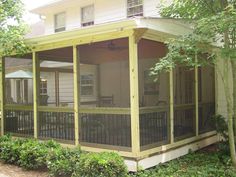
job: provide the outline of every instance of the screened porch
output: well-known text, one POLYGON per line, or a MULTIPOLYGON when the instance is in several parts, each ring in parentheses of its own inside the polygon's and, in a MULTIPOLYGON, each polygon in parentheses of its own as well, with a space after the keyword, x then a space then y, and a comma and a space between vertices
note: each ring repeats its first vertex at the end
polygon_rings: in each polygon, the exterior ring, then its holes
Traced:
POLYGON ((210 119, 215 113, 215 72, 213 66, 189 68, 183 65, 178 66, 169 72, 163 72, 158 76, 150 76, 150 68, 168 53, 164 43, 157 40, 145 37, 144 33, 122 33, 121 37, 111 36, 91 42, 86 42, 76 45, 69 45, 58 47, 46 47, 20 58, 10 57, 2 59, 3 63, 4 92, 3 111, 4 134, 10 133, 15 136, 32 137, 43 140, 52 139, 64 144, 73 145, 79 145, 85 150, 91 151, 118 150, 123 156, 135 158, 149 154, 163 151, 162 147, 173 148, 214 134, 214 126, 210 119), (22 76, 19 71, 28 73, 29 77, 22 76), (9 77, 17 73, 18 77, 9 77))

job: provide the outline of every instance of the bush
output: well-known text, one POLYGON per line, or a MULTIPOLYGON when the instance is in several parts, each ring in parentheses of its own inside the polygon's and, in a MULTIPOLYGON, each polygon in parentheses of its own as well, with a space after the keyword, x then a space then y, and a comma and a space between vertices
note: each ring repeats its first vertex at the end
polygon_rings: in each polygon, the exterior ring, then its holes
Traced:
POLYGON ((0 137, 0 146, 1 144, 1 143, 7 141, 11 141, 12 139, 12 138, 8 133, 7 135, 1 136, 0 137))
POLYGON ((7 139, 6 137, 5 141, 2 141, 0 145, 0 159, 6 163, 14 164, 18 164, 19 159, 22 145, 26 140, 19 139, 13 140, 11 138, 7 139))
POLYGON ((78 163, 80 156, 81 152, 80 149, 70 149, 58 148, 50 151, 47 158, 47 166, 49 170, 50 175, 53 176, 71 176, 74 171, 76 163, 78 163))
POLYGON ((91 153, 83 154, 81 155, 79 163, 76 164, 76 170, 74 174, 73 173, 73 177, 77 177, 81 176, 86 177, 123 177, 127 176, 128 173, 127 168, 122 157, 115 153, 103 152, 101 153, 91 153))
POLYGON ((48 151, 49 148, 47 147, 45 143, 40 143, 39 141, 30 139, 26 142, 22 144, 20 155, 19 164, 22 167, 28 169, 37 169, 46 167, 46 158, 48 151))
POLYGON ((22 144, 25 140, 21 139, 12 139, 12 138, 9 134, 0 137, 0 160, 1 160, 6 163, 17 164, 18 160, 19 160, 20 148, 22 144))

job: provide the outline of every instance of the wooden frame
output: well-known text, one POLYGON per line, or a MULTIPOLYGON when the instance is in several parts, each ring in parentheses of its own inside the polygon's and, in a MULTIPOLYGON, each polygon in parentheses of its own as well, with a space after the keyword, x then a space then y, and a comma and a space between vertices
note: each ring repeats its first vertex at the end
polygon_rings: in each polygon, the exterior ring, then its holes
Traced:
POLYGON ((75 144, 76 146, 79 145, 79 114, 80 96, 80 74, 79 70, 80 62, 79 53, 77 48, 76 45, 73 45, 73 64, 74 82, 74 114, 75 132, 75 144))
MULTIPOLYGON (((195 75, 195 116, 196 114, 195 120, 196 118, 195 123, 195 131, 197 137, 199 134, 199 105, 198 96, 199 98, 198 91, 198 66, 196 66, 194 67, 195 75)), ((195 61, 197 64, 197 54, 195 54, 195 61)))
POLYGON ((4 135, 4 112, 5 96, 5 58, 0 56, 0 103, 1 119, 1 135, 4 135))
POLYGON ((33 53, 32 57, 33 69, 33 105, 34 111, 33 109, 34 113, 34 138, 38 138, 38 127, 37 123, 38 119, 38 113, 39 97, 39 93, 40 71, 39 73, 40 64, 38 56, 36 52, 34 50, 33 53))
POLYGON ((131 120, 131 135, 132 153, 138 156, 138 155, 140 152, 140 139, 139 120, 139 92, 137 88, 139 87, 138 80, 138 47, 136 39, 136 37, 133 33, 130 37, 129 35, 129 60, 130 80, 130 96, 131 120))

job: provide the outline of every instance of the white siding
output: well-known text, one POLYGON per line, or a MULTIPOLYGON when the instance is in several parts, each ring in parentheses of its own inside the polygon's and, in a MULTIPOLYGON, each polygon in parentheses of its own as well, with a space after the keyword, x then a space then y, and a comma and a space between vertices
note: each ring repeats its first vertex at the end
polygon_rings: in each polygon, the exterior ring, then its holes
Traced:
POLYGON ((121 20, 126 18, 126 0, 96 0, 95 9, 95 24, 103 23, 113 21, 121 20))
MULTIPOLYGON (((220 71, 218 69, 216 77, 217 78, 216 81, 216 92, 217 108, 217 114, 220 114, 226 117, 227 117, 227 105, 225 95, 224 87, 222 79, 220 72, 222 73, 223 71, 224 64, 222 63, 225 61, 221 60, 218 63, 218 65, 220 69, 220 71)), ((233 88, 232 82, 229 83, 231 83, 230 87, 231 91, 231 96, 232 94, 232 86, 233 88)), ((229 71, 229 75, 232 76, 231 71, 229 71)), ((231 82, 232 81, 232 77, 230 77, 231 82)))
POLYGON ((114 96, 114 102, 115 106, 128 107, 130 106, 130 98, 129 73, 129 66, 128 61, 118 61, 120 62, 107 63, 101 64, 100 67, 100 82, 101 96, 114 96))
MULTIPOLYGON (((86 5, 94 4, 95 17, 94 22, 96 24, 106 23, 109 22, 121 20, 127 18, 127 1, 125 0, 117 0, 113 1, 109 0, 81 0, 77 1, 73 1, 68 4, 64 3, 64 6, 62 5, 51 7, 50 6, 50 10, 46 9, 44 13, 46 17, 45 22, 45 32, 46 34, 50 34, 54 33, 54 14, 62 12, 66 12, 66 30, 70 30, 72 29, 81 27, 81 7, 88 6, 86 5)), ((159 13, 160 1, 162 0, 144 0, 144 16, 147 17, 160 17, 159 13)))
POLYGON ((159 14, 160 8, 160 0, 144 0, 144 16, 147 17, 160 17, 160 12, 159 14))
POLYGON ((59 97, 60 103, 68 103, 69 105, 72 104, 74 99, 73 98, 73 74, 71 73, 59 73, 59 97))

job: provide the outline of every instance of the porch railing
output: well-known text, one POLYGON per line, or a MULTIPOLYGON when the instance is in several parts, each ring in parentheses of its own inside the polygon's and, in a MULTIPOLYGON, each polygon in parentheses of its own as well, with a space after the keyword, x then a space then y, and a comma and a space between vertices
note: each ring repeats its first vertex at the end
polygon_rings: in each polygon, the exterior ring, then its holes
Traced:
POLYGON ((38 134, 39 138, 44 139, 53 139, 61 141, 66 141, 72 143, 74 143, 75 136, 74 121, 74 110, 70 108, 66 108, 66 110, 64 107, 60 108, 61 107, 56 108, 44 107, 39 107, 38 128, 38 134))
POLYGON ((184 104, 182 105, 174 105, 174 135, 175 141, 180 140, 193 136, 195 136, 195 122, 196 118, 195 113, 195 104, 184 104))
POLYGON ((128 150, 131 146, 131 127, 130 108, 80 108, 80 123, 79 121, 80 128, 79 137, 81 145, 90 146, 98 146, 103 147, 110 146, 110 148, 117 149, 125 148, 128 150))
POLYGON ((168 124, 169 120, 169 107, 165 106, 166 107, 162 107, 158 106, 159 107, 154 107, 140 108, 140 140, 141 150, 144 150, 149 148, 166 144, 169 142, 169 134, 168 136, 169 128, 168 124))
POLYGON ((10 105, 7 105, 5 106, 4 129, 5 133, 9 133, 20 136, 33 136, 34 130, 34 124, 33 107, 31 106, 10 105))
POLYGON ((208 132, 214 130, 215 130, 215 125, 211 118, 212 118, 213 115, 215 115, 215 103, 213 102, 209 102, 211 103, 203 103, 199 104, 199 120, 198 118, 199 124, 199 133, 203 133, 208 132))

